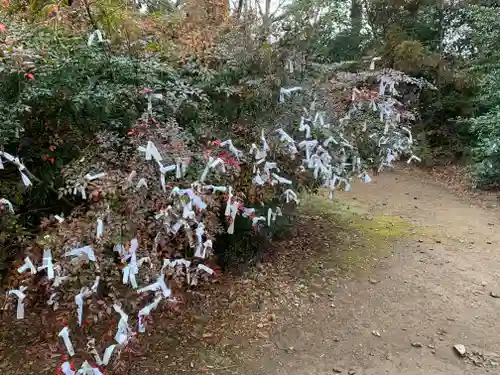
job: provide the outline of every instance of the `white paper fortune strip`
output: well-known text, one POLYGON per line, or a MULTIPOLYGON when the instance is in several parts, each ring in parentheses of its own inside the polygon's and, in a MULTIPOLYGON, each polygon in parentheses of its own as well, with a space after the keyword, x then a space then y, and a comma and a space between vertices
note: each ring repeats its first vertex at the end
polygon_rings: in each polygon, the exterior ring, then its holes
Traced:
POLYGON ((122 345, 126 344, 129 340, 131 334, 131 330, 128 324, 128 315, 123 311, 121 307, 114 303, 113 307, 116 312, 120 314, 120 318, 115 336, 115 341, 122 345))
POLYGON ((171 290, 166 284, 164 278, 164 274, 162 273, 161 272, 156 282, 145 287, 138 289, 137 292, 138 294, 151 291, 155 292, 156 291, 161 291, 164 297, 167 298, 171 296, 171 290))
POLYGON ((54 268, 52 258, 52 254, 50 249, 45 249, 43 253, 42 264, 42 266, 38 267, 38 271, 45 269, 47 270, 47 278, 51 281, 54 277, 54 268))
POLYGON ((205 252, 203 250, 202 252, 203 240, 203 236, 205 232, 205 228, 203 223, 199 223, 197 229, 196 228, 195 234, 197 238, 197 242, 194 256, 200 258, 204 258, 205 256, 204 257, 205 252))
POLYGON ((138 332, 143 333, 145 332, 144 319, 145 317, 151 313, 151 311, 157 308, 160 302, 163 298, 162 296, 157 296, 154 301, 147 305, 139 311, 138 316, 138 332))
POLYGON ((260 222, 266 222, 267 220, 267 218, 263 216, 259 216, 261 217, 256 217, 252 218, 252 227, 256 227, 259 221, 260 222))
POLYGON ((69 356, 74 356, 75 354, 73 346, 69 336, 69 329, 66 325, 59 333, 58 336, 62 338, 69 356))
POLYGON ((146 187, 144 188, 148 189, 148 186, 146 180, 143 178, 141 178, 138 182, 136 186, 136 190, 140 189, 142 187, 146 187))
POLYGON ((97 38, 97 42, 102 43, 108 41, 103 39, 103 35, 102 32, 98 29, 96 30, 95 30, 90 34, 87 42, 87 46, 90 47, 93 43, 96 38, 97 38))
POLYGON ((0 198, 0 205, 6 206, 9 213, 14 213, 14 211, 12 203, 8 200, 4 198, 0 198))
POLYGON ((284 102, 285 98, 285 96, 289 96, 294 92, 302 90, 302 87, 297 87, 285 88, 281 87, 280 90, 279 102, 282 103, 284 102))
POLYGON ((24 300, 27 294, 23 293, 27 290, 27 286, 22 286, 18 289, 12 290, 7 291, 9 295, 13 295, 17 297, 17 310, 16 315, 18 320, 23 319, 24 319, 24 300))
MULTIPOLYGON (((163 160, 158 150, 152 141, 148 141, 146 147, 141 146, 137 149, 141 152, 145 152, 145 159, 148 160, 152 160, 152 158, 157 161, 161 168, 163 166, 159 163, 163 160)), ((175 167, 174 165, 174 169, 175 171, 175 167)))
POLYGON ((369 68, 370 70, 374 70, 375 68, 375 61, 377 61, 381 60, 381 57, 373 57, 370 62, 370 66, 369 68))
POLYGON ((309 125, 305 123, 305 119, 302 115, 300 124, 299 129, 299 131, 306 131, 305 138, 308 139, 311 137, 311 129, 309 125))
POLYGON ((270 207, 268 210, 267 221, 267 225, 270 226, 271 226, 271 221, 275 221, 277 216, 282 216, 282 212, 280 208, 278 207, 276 207, 275 213, 270 207))
POLYGON ((412 156, 408 159, 407 164, 408 164, 412 163, 410 162, 414 160, 418 162, 421 162, 421 159, 418 157, 414 155, 410 155, 412 156))
POLYGON ((84 177, 87 181, 91 181, 105 177, 107 174, 104 172, 99 173, 94 175, 89 174, 91 173, 86 174, 84 177))
POLYGON ((84 247, 72 249, 64 254, 65 256, 69 256, 84 257, 91 261, 96 262, 97 260, 91 246, 84 246, 84 247))
POLYGON ((80 293, 75 296, 75 303, 77 306, 77 316, 78 326, 82 326, 83 315, 83 311, 84 299, 92 295, 92 291, 88 288, 87 287, 83 287, 82 289, 81 287, 80 293))
POLYGON ((211 275, 215 274, 214 273, 214 270, 202 264, 198 264, 197 268, 200 270, 201 270, 211 275))
POLYGON ((99 239, 102 237, 103 233, 103 220, 99 218, 98 220, 97 218, 97 225, 96 234, 96 238, 99 239))
POLYGON ((91 366, 87 361, 84 361, 81 367, 77 372, 76 374, 79 375, 103 375, 99 368, 91 366))
POLYGON ((130 247, 126 255, 121 259, 125 260, 123 261, 128 260, 128 264, 123 268, 123 272, 122 283, 126 285, 130 282, 134 290, 137 288, 136 276, 138 273, 137 255, 136 252, 138 248, 138 242, 137 238, 133 238, 131 241, 130 247))
POLYGON ((24 260, 24 264, 17 269, 18 273, 22 273, 29 269, 32 275, 36 274, 37 273, 37 269, 36 268, 29 257, 26 257, 24 260))
POLYGON ((116 344, 112 344, 106 348, 102 359, 102 365, 107 365, 109 362, 111 358, 113 352, 116 347, 116 344))
POLYGON ((75 371, 72 370, 72 367, 70 363, 71 362, 65 361, 61 366, 60 368, 61 370, 64 375, 75 375, 75 371))
POLYGON ((298 205, 299 203, 298 197, 297 194, 293 191, 294 190, 288 189, 284 192, 283 196, 284 194, 286 201, 286 203, 290 203, 291 201, 295 201, 298 205))
POLYGON ((292 183, 292 181, 285 178, 281 177, 275 173, 272 173, 273 178, 277 181, 277 183, 289 185, 293 184, 292 183))
POLYGON ((243 152, 235 147, 231 139, 230 139, 220 143, 221 148, 222 147, 228 146, 230 152, 238 159, 243 153, 243 152))
POLYGON ((31 186, 32 184, 32 183, 28 177, 23 171, 25 169, 24 165, 21 164, 19 167, 19 170, 23 184, 27 187, 31 186))
POLYGON ((235 202, 230 205, 230 224, 228 228, 227 233, 232 234, 234 233, 234 228, 236 216, 238 212, 239 204, 239 203, 235 201, 235 202))

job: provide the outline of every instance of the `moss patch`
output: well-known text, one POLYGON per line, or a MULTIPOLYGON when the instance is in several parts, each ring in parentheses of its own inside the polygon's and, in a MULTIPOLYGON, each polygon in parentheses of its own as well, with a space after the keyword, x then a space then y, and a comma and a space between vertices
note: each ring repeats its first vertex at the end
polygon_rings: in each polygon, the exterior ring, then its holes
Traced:
MULTIPOLYGON (((394 242, 406 238, 410 238, 421 232, 421 230, 405 220, 399 217, 373 213, 366 207, 353 200, 349 201, 329 200, 326 191, 317 195, 303 196, 300 207, 300 213, 305 216, 318 217, 332 223, 331 232, 335 245, 326 253, 321 254, 316 263, 320 262, 323 266, 334 267, 343 272, 359 274, 368 270, 370 265, 382 257, 386 257, 391 255, 394 242)), ((311 263, 312 268, 317 267, 311 263)))

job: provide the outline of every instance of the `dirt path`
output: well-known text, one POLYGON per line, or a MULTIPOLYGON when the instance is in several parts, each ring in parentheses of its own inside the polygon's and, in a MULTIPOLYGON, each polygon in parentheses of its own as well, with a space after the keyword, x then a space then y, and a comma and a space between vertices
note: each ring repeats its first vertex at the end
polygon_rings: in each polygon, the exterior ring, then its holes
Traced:
MULTIPOLYGON (((360 230, 339 232, 337 241, 327 234, 332 230, 322 217, 318 230, 299 229, 305 254, 310 247, 323 246, 323 251, 314 260, 308 259, 298 263, 295 271, 288 265, 282 266, 283 279, 275 278, 269 292, 262 296, 267 303, 261 310, 241 317, 241 325, 251 320, 256 328, 254 340, 247 344, 233 345, 232 353, 237 349, 230 366, 208 366, 207 373, 255 375, 273 374, 302 375, 345 374, 382 375, 484 374, 500 372, 500 341, 500 299, 490 296, 491 291, 500 294, 500 223, 497 212, 480 208, 457 198, 444 188, 429 182, 425 175, 396 172, 378 176, 371 185, 356 184, 352 193, 341 193, 337 199, 348 203, 348 210, 361 213, 367 230, 355 220, 350 220, 351 226, 360 230), (464 344, 468 353, 461 358, 452 350, 455 344, 464 344)), ((270 264, 262 272, 264 279, 275 272, 270 264)), ((319 201, 314 200, 308 207, 318 211, 319 201)), ((217 363, 214 348, 212 354, 205 357, 217 363)), ((218 351, 221 360, 227 354, 218 351)), ((289 246, 300 246, 290 240, 289 246)), ((231 344, 235 338, 227 337, 231 344)))

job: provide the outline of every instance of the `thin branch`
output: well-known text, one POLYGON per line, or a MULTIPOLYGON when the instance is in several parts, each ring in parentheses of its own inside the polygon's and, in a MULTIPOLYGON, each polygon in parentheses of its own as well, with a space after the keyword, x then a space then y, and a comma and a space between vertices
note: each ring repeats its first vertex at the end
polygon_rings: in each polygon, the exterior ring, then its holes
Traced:
MULTIPOLYGON (((22 173, 26 174, 26 175, 31 181, 35 181, 37 183, 42 185, 43 181, 33 174, 23 165, 25 169, 22 169, 22 173)), ((12 161, 5 157, 5 154, 3 151, 0 151, 0 155, 4 156, 3 161, 5 162, 9 162, 19 168, 19 165, 14 161, 12 161)), ((65 198, 61 197, 57 199, 61 200, 69 206, 71 207, 75 207, 75 205, 70 202, 65 198)), ((46 187, 57 196, 59 197, 59 192, 51 186, 49 185, 46 187)))

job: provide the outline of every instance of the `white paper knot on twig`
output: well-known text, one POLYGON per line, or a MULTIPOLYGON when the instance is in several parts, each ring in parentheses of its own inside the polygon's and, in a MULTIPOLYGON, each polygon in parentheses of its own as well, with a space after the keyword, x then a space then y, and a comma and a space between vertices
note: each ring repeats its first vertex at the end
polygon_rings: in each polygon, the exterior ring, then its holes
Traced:
POLYGON ((17 319, 24 319, 24 300, 26 296, 24 292, 28 289, 26 288, 28 287, 22 286, 18 289, 8 291, 8 295, 13 295, 17 297, 17 319))
POLYGON ((102 359, 101 357, 95 346, 95 338, 94 340, 93 338, 88 341, 87 346, 87 350, 95 359, 95 361, 99 366, 104 365, 104 366, 108 364, 110 360, 114 350, 116 348, 117 344, 113 344, 108 346, 105 350, 102 359))
POLYGON ((375 61, 380 61, 381 59, 381 57, 373 57, 370 62, 370 66, 369 68, 370 70, 374 70, 375 68, 375 61))
POLYGON ((310 127, 306 122, 305 118, 302 115, 301 120, 299 127, 299 131, 305 131, 305 138, 308 139, 311 137, 311 129, 310 127))
POLYGON ((144 93, 146 96, 148 102, 147 103, 147 112, 150 116, 151 115, 153 114, 152 109, 153 108, 152 103, 152 99, 161 100, 163 99, 163 95, 160 93, 153 93, 152 90, 148 90, 150 89, 146 90, 143 90, 142 93, 144 93))
POLYGON ((75 303, 77 306, 77 313, 78 325, 82 327, 84 300, 92 295, 92 294, 97 292, 99 284, 100 278, 100 276, 97 276, 95 281, 93 285, 90 289, 86 287, 81 288, 80 293, 75 296, 75 303))
POLYGON ((7 207, 7 211, 13 214, 14 212, 13 206, 11 202, 8 200, 4 198, 0 198, 0 205, 1 205, 3 209, 3 207, 7 207))
POLYGON ((223 147, 228 146, 229 151, 234 155, 236 159, 240 159, 239 158, 243 153, 243 152, 235 147, 231 139, 230 139, 220 143, 220 146, 223 147))
POLYGON ((26 170, 25 166, 21 163, 20 162, 18 158, 16 156, 15 161, 15 163, 18 167, 18 169, 20 173, 23 184, 27 187, 31 186, 32 184, 32 183, 28 177, 23 171, 26 170))
POLYGON ((97 260, 95 256, 94 252, 91 246, 84 246, 84 247, 72 249, 63 255, 67 257, 70 256, 87 259, 91 261, 96 262, 97 260))
POLYGON ((157 308, 160 302, 163 298, 164 297, 160 295, 154 299, 154 301, 147 305, 139 311, 138 316, 138 332, 143 333, 145 332, 145 328, 144 321, 145 317, 149 315, 151 312, 157 308))
POLYGON ((172 292, 170 288, 165 283, 163 271, 162 271, 159 276, 156 282, 145 287, 138 289, 137 292, 138 294, 152 291, 153 292, 160 291, 163 295, 165 298, 169 298, 171 296, 172 292))
POLYGON ((88 47, 90 47, 96 39, 97 37, 97 42, 101 43, 108 42, 110 41, 106 39, 103 39, 103 33, 98 29, 94 31, 90 34, 90 35, 87 42, 88 47))
POLYGON ((73 346, 69 336, 69 332, 70 332, 69 328, 66 326, 59 332, 58 336, 62 338, 69 356, 74 356, 75 354, 73 346))
POLYGON ((22 164, 18 158, 6 152, 2 151, 0 151, 0 169, 4 169, 3 163, 1 157, 12 163, 17 166, 19 172, 21 176, 22 181, 25 186, 28 187, 32 185, 32 183, 25 172, 23 171, 25 171, 29 174, 26 169, 24 165, 22 164))
POLYGON ((73 370, 72 367, 71 363, 67 361, 63 362, 65 363, 62 363, 60 368, 61 372, 65 375, 103 375, 102 371, 97 367, 94 367, 90 365, 87 361, 84 361, 84 362, 78 371, 73 370))
POLYGON ((271 224, 271 221, 276 221, 276 217, 278 216, 282 216, 283 215, 281 210, 280 207, 276 207, 275 212, 270 208, 268 209, 267 222, 267 223, 270 228, 271 224))
POLYGON ((289 96, 294 92, 302 90, 302 87, 295 86, 297 87, 285 88, 280 88, 279 102, 282 103, 284 102, 285 98, 285 96, 289 96))
POLYGON ((149 141, 145 147, 141 146, 138 149, 138 151, 146 153, 145 154, 145 159, 147 160, 151 160, 153 159, 159 164, 160 168, 164 166, 160 163, 163 159, 161 155, 156 147, 153 142, 149 141))
POLYGON ((119 305, 115 304, 114 303, 113 307, 116 312, 120 314, 120 319, 118 323, 117 331, 114 338, 118 344, 126 345, 130 339, 132 332, 131 328, 128 324, 128 316, 122 309, 119 305))
POLYGON ((29 269, 32 275, 33 275, 37 273, 37 269, 36 268, 29 257, 26 257, 24 260, 24 264, 19 267, 18 268, 17 270, 20 274, 24 272, 29 269))
POLYGON ((298 196, 297 195, 293 190, 289 189, 287 189, 283 194, 285 197, 286 203, 291 203, 289 202, 293 201, 297 204, 299 204, 298 196))
POLYGON ((47 278, 51 281, 54 277, 54 267, 52 258, 52 254, 50 249, 45 249, 43 253, 42 264, 42 266, 38 267, 38 271, 40 271, 46 269, 47 271, 47 278))

